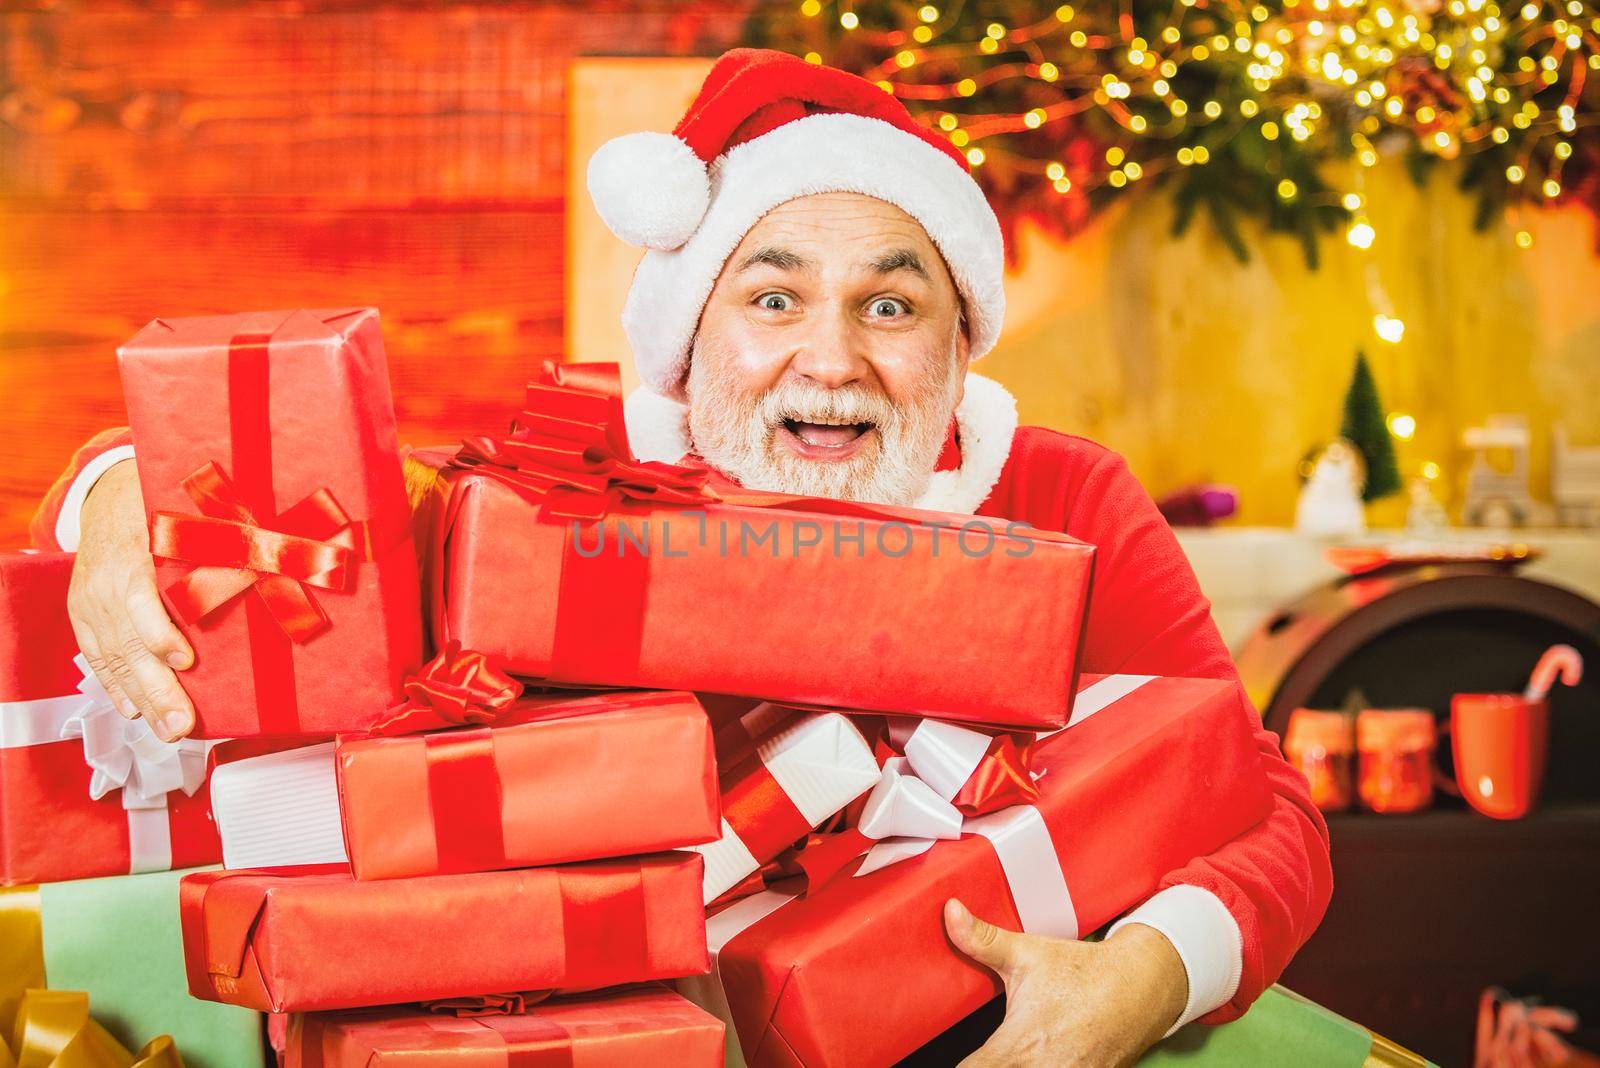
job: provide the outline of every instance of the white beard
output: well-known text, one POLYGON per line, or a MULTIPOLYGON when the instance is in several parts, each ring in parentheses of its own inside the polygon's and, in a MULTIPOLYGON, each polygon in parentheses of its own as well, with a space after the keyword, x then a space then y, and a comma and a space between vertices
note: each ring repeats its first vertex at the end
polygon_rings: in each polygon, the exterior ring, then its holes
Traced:
POLYGON ((788 378, 763 395, 744 394, 728 369, 735 365, 734 354, 710 350, 697 335, 692 351, 687 385, 689 433, 692 444, 701 457, 748 489, 901 506, 914 504, 928 488, 954 412, 959 381, 953 339, 950 359, 937 363, 904 405, 894 405, 882 392, 853 384, 834 390, 788 378), (857 455, 841 461, 816 461, 797 456, 778 442, 777 431, 786 419, 826 422, 870 423, 877 438, 857 455))

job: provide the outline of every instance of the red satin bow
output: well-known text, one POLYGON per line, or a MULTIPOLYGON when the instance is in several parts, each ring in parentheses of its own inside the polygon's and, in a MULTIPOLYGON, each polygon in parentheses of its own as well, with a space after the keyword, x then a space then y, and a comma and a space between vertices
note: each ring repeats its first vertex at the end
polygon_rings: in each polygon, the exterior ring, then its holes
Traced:
POLYGON ((609 363, 564 365, 545 360, 537 377, 527 387, 525 408, 504 439, 468 438, 451 464, 495 477, 529 496, 542 499, 540 517, 592 521, 603 516, 622 499, 689 505, 718 499, 707 486, 707 469, 635 459, 625 431, 619 366, 609 363))
POLYGON ((197 622, 235 598, 253 589, 284 633, 293 641, 303 644, 329 628, 329 620, 308 587, 341 592, 349 588, 356 560, 372 558, 368 522, 351 520, 327 487, 320 488, 277 516, 259 517, 246 505, 231 480, 216 462, 208 462, 183 481, 183 488, 201 512, 199 516, 157 511, 150 520, 151 552, 156 557, 190 564, 194 568, 166 590, 175 610, 186 622, 197 622))
POLYGON ((462 650, 459 642, 451 641, 437 656, 424 665, 420 672, 407 678, 403 687, 406 701, 392 710, 389 716, 370 730, 373 734, 400 735, 456 726, 483 726, 495 723, 523 693, 524 685, 500 669, 483 653, 462 650))
POLYGON ((990 746, 989 751, 951 802, 965 817, 983 815, 1016 805, 1033 803, 1041 796, 1030 768, 1034 742, 1030 736, 1013 732, 996 735, 990 746))

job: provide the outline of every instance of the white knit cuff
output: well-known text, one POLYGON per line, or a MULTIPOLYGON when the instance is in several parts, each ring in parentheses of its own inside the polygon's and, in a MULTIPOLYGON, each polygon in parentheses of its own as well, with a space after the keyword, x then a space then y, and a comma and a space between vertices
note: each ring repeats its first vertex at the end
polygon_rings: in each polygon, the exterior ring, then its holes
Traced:
POLYGON ((81 510, 91 489, 101 476, 118 462, 134 458, 134 446, 122 445, 107 450, 91 459, 77 475, 64 496, 55 527, 56 541, 63 552, 77 551, 81 535, 81 510))
POLYGON ((1140 923, 1159 931, 1168 939, 1182 960, 1188 979, 1188 998, 1182 1013, 1166 1034, 1170 1035, 1193 1020, 1227 1003, 1236 993, 1242 973, 1242 937, 1236 920, 1214 892, 1182 883, 1160 891, 1111 926, 1107 938, 1128 923, 1140 923))

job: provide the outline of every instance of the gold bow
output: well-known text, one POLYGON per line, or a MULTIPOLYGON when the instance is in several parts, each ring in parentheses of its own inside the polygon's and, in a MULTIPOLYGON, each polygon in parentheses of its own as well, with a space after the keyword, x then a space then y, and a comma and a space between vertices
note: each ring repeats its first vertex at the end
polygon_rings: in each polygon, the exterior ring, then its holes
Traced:
POLYGON ((133 1055, 89 1015, 89 997, 83 992, 28 990, 19 1003, 9 1046, 0 1041, 0 1068, 183 1068, 183 1062, 170 1036, 158 1036, 133 1055))

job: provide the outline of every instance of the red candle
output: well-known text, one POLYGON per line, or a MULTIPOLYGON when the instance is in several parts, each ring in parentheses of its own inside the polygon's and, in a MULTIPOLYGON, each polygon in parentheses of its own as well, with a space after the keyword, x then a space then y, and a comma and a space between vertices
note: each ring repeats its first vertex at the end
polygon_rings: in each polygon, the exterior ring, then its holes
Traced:
POLYGON ((1299 708, 1291 716, 1283 745, 1288 760, 1304 774, 1310 786, 1310 797, 1322 812, 1344 811, 1352 806, 1354 750, 1355 744, 1352 719, 1341 712, 1299 708))
POLYGON ((1426 709, 1368 710, 1360 713, 1357 722, 1357 743, 1360 761, 1358 792, 1364 806, 1376 813, 1401 813, 1418 811, 1431 806, 1433 791, 1433 755, 1437 738, 1436 723, 1432 712, 1426 709))

